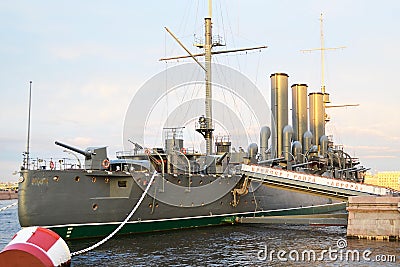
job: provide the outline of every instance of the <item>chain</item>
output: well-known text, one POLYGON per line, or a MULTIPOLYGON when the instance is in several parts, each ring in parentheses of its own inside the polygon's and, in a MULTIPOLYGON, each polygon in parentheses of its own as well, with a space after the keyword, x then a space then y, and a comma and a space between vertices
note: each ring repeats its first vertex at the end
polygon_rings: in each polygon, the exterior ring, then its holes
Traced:
POLYGON ((79 255, 80 254, 85 253, 94 249, 103 244, 113 237, 129 220, 133 215, 144 199, 145 195, 146 196, 149 189, 152 184, 157 172, 155 170, 154 172, 144 192, 143 192, 141 197, 135 206, 130 213, 125 219, 115 230, 102 240, 95 244, 87 248, 71 253, 71 256, 79 255))

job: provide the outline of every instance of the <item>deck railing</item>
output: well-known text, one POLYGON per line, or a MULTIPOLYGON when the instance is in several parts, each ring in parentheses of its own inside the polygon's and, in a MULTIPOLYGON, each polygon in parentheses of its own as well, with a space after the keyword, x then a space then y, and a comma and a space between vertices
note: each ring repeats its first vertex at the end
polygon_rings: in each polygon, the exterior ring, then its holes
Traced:
POLYGON ((83 169, 85 168, 84 164, 79 161, 75 158, 69 158, 63 157, 65 158, 30 158, 29 160, 29 164, 28 169, 31 170, 56 170, 77 169, 83 169))

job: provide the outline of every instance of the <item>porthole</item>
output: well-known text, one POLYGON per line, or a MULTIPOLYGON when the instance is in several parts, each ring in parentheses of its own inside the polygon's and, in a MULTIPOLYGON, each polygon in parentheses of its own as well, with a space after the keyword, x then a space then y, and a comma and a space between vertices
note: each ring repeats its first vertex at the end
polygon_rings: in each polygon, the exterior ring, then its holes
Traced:
POLYGON ((127 181, 118 181, 118 187, 127 187, 127 181))
POLYGON ((92 208, 94 211, 98 209, 98 205, 96 203, 92 205, 92 208))
POLYGON ((59 181, 59 177, 58 176, 54 176, 53 179, 53 181, 58 182, 59 181))
POLYGON ((75 177, 75 182, 79 182, 80 181, 80 177, 78 176, 75 177))
POLYGON ((109 183, 110 179, 108 178, 106 178, 104 179, 105 183, 109 183))
POLYGON ((92 177, 92 182, 95 183, 96 181, 96 177, 92 177))

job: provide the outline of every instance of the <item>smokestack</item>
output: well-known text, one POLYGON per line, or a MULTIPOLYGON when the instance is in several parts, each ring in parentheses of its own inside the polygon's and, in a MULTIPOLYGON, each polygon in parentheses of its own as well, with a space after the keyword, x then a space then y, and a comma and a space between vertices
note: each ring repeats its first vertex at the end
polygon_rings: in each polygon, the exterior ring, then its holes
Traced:
POLYGON ((294 84, 291 86, 292 90, 292 114, 293 136, 293 140, 298 141, 302 144, 303 142, 303 137, 304 133, 308 130, 308 123, 307 100, 307 84, 294 84))
POLYGON ((310 93, 309 96, 309 104, 310 130, 313 135, 313 145, 315 145, 319 147, 320 143, 320 140, 321 136, 325 135, 325 116, 324 99, 323 101, 324 94, 320 92, 316 92, 314 93, 310 93))
POLYGON ((283 129, 288 123, 288 75, 284 73, 276 73, 270 75, 271 83, 271 132, 272 136, 271 141, 271 157, 274 158, 282 156, 282 147, 283 149, 282 138, 283 129))

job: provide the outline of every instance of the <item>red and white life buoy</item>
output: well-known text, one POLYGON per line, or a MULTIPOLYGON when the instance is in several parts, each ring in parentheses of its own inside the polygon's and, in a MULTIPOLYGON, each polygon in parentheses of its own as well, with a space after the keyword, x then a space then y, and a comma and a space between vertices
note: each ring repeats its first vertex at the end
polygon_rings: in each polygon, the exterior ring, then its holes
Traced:
POLYGON ((187 152, 186 148, 181 148, 181 152, 184 154, 188 153, 187 152))
POLYGON ((55 167, 55 165, 53 161, 50 161, 49 166, 50 164, 50 168, 52 171, 55 167))
POLYGON ((70 266, 71 258, 70 250, 64 240, 56 233, 48 229, 39 227, 27 227, 19 231, 10 242, 0 253, 0 266, 58 266, 70 266))
POLYGON ((108 169, 110 166, 110 161, 108 159, 104 159, 102 163, 103 168, 108 169))

